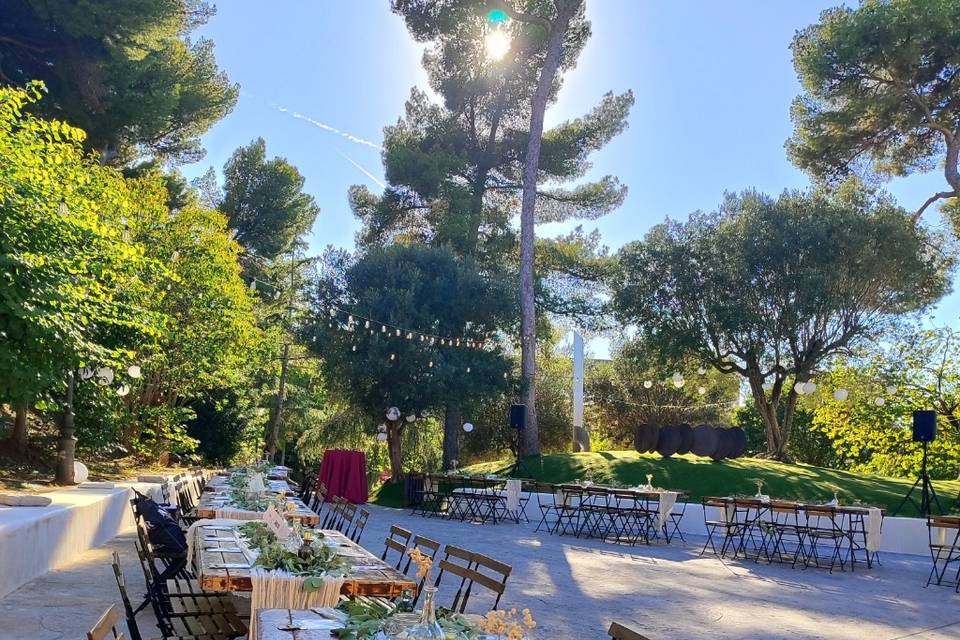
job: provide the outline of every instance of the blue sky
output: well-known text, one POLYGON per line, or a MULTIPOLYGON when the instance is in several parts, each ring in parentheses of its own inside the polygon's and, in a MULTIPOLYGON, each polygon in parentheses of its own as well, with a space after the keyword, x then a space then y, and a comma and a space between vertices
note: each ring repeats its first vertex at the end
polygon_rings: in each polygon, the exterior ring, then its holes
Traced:
MULTIPOLYGON (((716 207, 725 191, 753 187, 769 193, 808 186, 808 178, 788 162, 782 145, 790 134, 789 104, 800 89, 792 65, 789 45, 794 32, 817 20, 820 11, 837 3, 817 0, 758 2, 750 0, 664 2, 651 0, 586 0, 594 33, 575 70, 567 74, 558 102, 548 111, 547 125, 584 114, 607 91, 633 90, 636 100, 627 131, 594 156, 594 175, 615 174, 631 189, 623 207, 598 221, 583 223, 587 231, 597 227, 611 249, 643 236, 648 228, 668 217, 684 220, 691 211, 716 207)), ((212 165, 219 170, 233 149, 261 135, 267 142, 268 154, 285 156, 306 176, 306 187, 322 208, 310 240, 313 253, 330 244, 352 248, 357 225, 347 205, 347 187, 363 182, 376 191, 383 174, 378 146, 384 126, 397 121, 412 86, 427 87, 420 61, 422 50, 408 34, 401 19, 390 12, 386 0, 275 0, 220 0, 217 14, 201 33, 215 42, 218 62, 243 92, 234 111, 205 136, 206 159, 183 170, 191 178, 212 165)), ((911 210, 944 186, 942 175, 932 174, 893 181, 886 188, 911 210)), ((953 323, 960 310, 960 295, 950 295, 934 314, 938 324, 953 323)), ((537 234, 553 235, 573 225, 544 225, 537 234)), ((941 224, 935 211, 926 213, 928 222, 941 224)), ((606 348, 598 342, 593 349, 600 355, 606 348)))

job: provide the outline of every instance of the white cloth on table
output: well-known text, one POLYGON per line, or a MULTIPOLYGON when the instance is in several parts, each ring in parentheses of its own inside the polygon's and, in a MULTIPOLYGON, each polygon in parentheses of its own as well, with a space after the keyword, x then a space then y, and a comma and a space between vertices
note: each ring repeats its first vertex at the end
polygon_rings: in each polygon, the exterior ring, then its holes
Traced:
POLYGON ((215 519, 238 520, 262 520, 264 517, 264 513, 223 506, 215 510, 215 519))
POLYGON ((50 505, 52 502, 51 498, 38 495, 28 495, 0 494, 0 505, 16 507, 16 506, 27 507, 44 507, 50 505))
POLYGON ((116 485, 112 482, 102 482, 86 481, 78 485, 78 488, 83 489, 113 489, 116 485))
POLYGON ((168 477, 164 475, 141 475, 137 477, 138 482, 151 483, 164 484, 168 482, 168 477))
POLYGON ((423 492, 430 493, 434 491, 434 479, 428 476, 424 478, 423 487, 423 492))
POLYGON ((658 513, 655 525, 657 529, 665 529, 670 515, 678 497, 678 493, 673 491, 663 491, 659 492, 658 513))
POLYGON ((866 547, 869 552, 876 552, 880 550, 882 514, 881 509, 873 507, 868 508, 868 517, 866 533, 866 547))
MULTIPOLYGON (((336 606, 345 580, 341 577, 323 576, 319 589, 307 592, 303 589, 304 582, 310 578, 294 575, 282 570, 268 570, 255 566, 251 571, 252 592, 251 597, 251 611, 255 612, 262 609, 310 609, 336 606)), ((252 615, 248 637, 253 638, 257 637, 256 622, 256 615, 252 615)))
POLYGON ((521 482, 519 479, 508 479, 506 482, 506 507, 509 512, 514 513, 518 512, 520 509, 520 504, 521 482))

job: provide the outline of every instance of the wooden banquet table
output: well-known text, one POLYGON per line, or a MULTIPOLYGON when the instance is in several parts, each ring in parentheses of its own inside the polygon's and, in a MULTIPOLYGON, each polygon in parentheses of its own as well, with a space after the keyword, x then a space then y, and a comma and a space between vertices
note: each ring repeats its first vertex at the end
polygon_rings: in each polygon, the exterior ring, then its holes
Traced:
MULTIPOLYGON (((195 510, 195 514, 198 518, 209 519, 216 518, 218 509, 234 508, 228 494, 221 492, 204 492, 195 510)), ((295 518, 304 524, 313 526, 320 523, 320 516, 312 510, 298 497, 287 495, 286 500, 288 505, 293 504, 295 509, 283 512, 286 516, 295 518)), ((259 513, 259 518, 254 517, 250 519, 263 519, 263 513, 259 513)))
MULTIPOLYGON (((257 611, 256 638, 250 640, 329 640, 333 629, 343 628, 342 617, 339 611, 320 608, 318 609, 261 609, 257 611)), ((464 618, 479 626, 483 623, 483 616, 471 614, 464 614, 464 618)), ((404 616, 405 621, 412 625, 418 623, 418 614, 399 614, 404 616)))
MULTIPOLYGON (((236 527, 216 525, 198 526, 195 554, 197 575, 202 590, 216 592, 252 592, 251 568, 257 554, 247 546, 236 527)), ((416 583, 366 550, 336 530, 319 530, 324 537, 317 540, 336 548, 337 553, 346 559, 350 565, 341 593, 348 596, 373 596, 390 598, 399 596, 406 589, 416 590, 416 583)))
MULTIPOLYGON (((230 474, 220 474, 211 478, 204 487, 204 491, 209 492, 230 492, 233 488, 230 484, 230 474)), ((265 484, 268 490, 279 493, 280 492, 290 493, 291 491, 289 484, 286 480, 267 480, 265 484)))

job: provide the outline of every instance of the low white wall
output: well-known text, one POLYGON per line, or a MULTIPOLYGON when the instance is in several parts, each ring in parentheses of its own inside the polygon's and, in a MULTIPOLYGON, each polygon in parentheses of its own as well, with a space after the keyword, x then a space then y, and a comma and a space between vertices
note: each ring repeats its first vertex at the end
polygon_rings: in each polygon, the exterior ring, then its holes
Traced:
POLYGON ((134 489, 160 500, 160 484, 136 483, 118 483, 112 488, 73 488, 42 494, 52 499, 52 504, 46 507, 0 507, 0 598, 39 576, 73 561, 83 552, 105 543, 134 524, 130 503, 134 489))

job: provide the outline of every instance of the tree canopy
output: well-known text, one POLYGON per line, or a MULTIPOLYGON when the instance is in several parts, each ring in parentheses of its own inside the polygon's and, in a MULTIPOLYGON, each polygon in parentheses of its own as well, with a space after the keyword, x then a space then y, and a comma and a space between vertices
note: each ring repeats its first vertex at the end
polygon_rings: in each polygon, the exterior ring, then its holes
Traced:
POLYGON ((86 147, 99 151, 104 161, 121 164, 146 156, 173 162, 191 162, 204 155, 198 138, 234 108, 239 88, 231 84, 215 62, 212 42, 205 39, 191 40, 189 35, 215 12, 206 0, 90 0, 80 3, 69 0, 6 0, 0 15, 0 85, 22 85, 31 80, 42 80, 50 91, 50 98, 39 106, 43 115, 59 118, 87 132, 86 147))
POLYGON ((237 240, 260 256, 270 260, 297 247, 303 235, 311 229, 320 210, 311 195, 302 192, 305 180, 298 170, 284 158, 266 159, 266 142, 259 137, 247 146, 236 149, 224 166, 224 193, 218 208, 227 215, 230 226, 237 230, 237 240))
POLYGON ((824 360, 880 333, 896 315, 925 308, 948 291, 952 257, 941 252, 939 239, 924 228, 914 226, 901 210, 886 201, 850 189, 836 196, 787 192, 775 199, 752 191, 729 196, 716 213, 693 213, 687 223, 668 222, 654 227, 644 240, 628 244, 621 250, 613 304, 622 319, 632 323, 669 358, 690 355, 721 371, 746 377, 766 427, 769 455, 783 456, 789 438, 792 413, 798 394, 795 384, 806 382, 824 360), (783 396, 788 406, 782 424, 775 412, 783 396))
POLYGON ((858 167, 865 167, 883 176, 899 176, 942 168, 949 189, 934 194, 915 211, 918 218, 933 201, 960 197, 960 32, 960 4, 954 0, 862 0, 859 8, 837 7, 823 12, 819 22, 797 33, 792 44, 795 67, 805 92, 793 104, 794 135, 787 143, 788 154, 796 164, 819 178, 842 179, 858 167))

